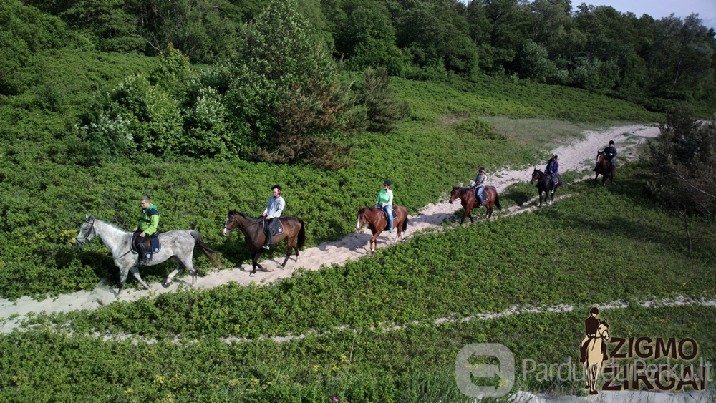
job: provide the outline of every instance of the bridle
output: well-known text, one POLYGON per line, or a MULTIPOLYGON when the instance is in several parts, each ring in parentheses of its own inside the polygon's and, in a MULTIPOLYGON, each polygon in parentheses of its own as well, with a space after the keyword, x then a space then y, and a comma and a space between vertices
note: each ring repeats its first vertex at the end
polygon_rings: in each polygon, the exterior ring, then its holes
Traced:
POLYGON ((239 225, 236 218, 237 214, 230 214, 227 218, 224 227, 224 229, 228 235, 235 227, 230 229, 228 227, 229 223, 233 223, 235 226, 239 226, 239 225))
POLYGON ((81 234, 82 236, 82 240, 80 240, 78 236, 77 242, 81 247, 85 243, 89 241, 89 239, 88 239, 90 235, 94 230, 94 226, 96 219, 94 218, 89 218, 84 222, 90 224, 88 229, 81 234))

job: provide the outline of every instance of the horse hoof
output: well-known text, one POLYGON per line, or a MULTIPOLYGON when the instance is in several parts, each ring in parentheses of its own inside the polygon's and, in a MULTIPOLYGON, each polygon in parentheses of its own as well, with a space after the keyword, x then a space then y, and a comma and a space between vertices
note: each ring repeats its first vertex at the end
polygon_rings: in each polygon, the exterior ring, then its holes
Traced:
POLYGON ((166 281, 166 279, 163 283, 163 287, 167 288, 168 287, 172 284, 172 281, 166 281))
POLYGON ((598 394, 598 391, 596 390, 591 390, 590 389, 589 394, 598 394))

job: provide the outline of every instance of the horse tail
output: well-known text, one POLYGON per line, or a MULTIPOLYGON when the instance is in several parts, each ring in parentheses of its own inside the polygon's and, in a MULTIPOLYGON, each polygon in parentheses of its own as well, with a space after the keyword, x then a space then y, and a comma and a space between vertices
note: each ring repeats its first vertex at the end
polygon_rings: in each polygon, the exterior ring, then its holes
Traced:
POLYGON ((299 222, 301 226, 301 228, 298 235, 298 241, 297 248, 300 249, 304 246, 306 238, 305 227, 305 223, 300 219, 298 219, 299 222))
POLYGON ((194 238, 195 242, 195 247, 200 247, 204 253, 211 262, 214 267, 217 268, 221 265, 214 255, 215 252, 203 242, 203 238, 198 232, 194 230, 190 230, 190 235, 194 238))
POLYGON ((409 219, 408 220, 407 209, 405 212, 405 219, 403 223, 402 224, 401 232, 405 232, 407 230, 407 226, 409 219))
POLYGON ((495 206, 499 209, 501 210, 501 208, 499 196, 497 192, 495 190, 495 206))

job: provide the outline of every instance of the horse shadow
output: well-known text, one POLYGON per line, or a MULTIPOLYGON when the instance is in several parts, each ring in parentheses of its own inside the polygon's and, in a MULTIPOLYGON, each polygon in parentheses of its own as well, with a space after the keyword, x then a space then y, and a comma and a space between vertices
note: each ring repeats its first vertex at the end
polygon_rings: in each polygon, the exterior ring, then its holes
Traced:
POLYGON ((527 193, 526 191, 519 189, 507 189, 500 197, 511 201, 519 206, 523 206, 532 200, 533 196, 532 193, 527 193))
POLYGON ((329 242, 323 242, 318 245, 318 249, 323 252, 327 252, 330 246, 346 248, 352 252, 358 252, 365 248, 372 236, 364 231, 367 231, 364 229, 358 232, 350 233, 337 240, 329 242))

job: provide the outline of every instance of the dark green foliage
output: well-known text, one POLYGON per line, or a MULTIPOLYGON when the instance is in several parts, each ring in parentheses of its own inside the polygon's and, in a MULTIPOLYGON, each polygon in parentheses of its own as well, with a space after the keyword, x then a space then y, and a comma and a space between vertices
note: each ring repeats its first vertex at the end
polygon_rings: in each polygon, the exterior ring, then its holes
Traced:
POLYGON ((88 45, 80 36, 68 29, 60 19, 44 14, 32 7, 25 6, 18 0, 7 0, 0 3, 0 95, 16 95, 22 92, 31 83, 31 77, 28 70, 36 61, 34 55, 48 49, 82 47, 88 45))
POLYGON ((399 102, 396 98, 390 86, 390 79, 385 68, 374 69, 370 68, 363 73, 363 83, 359 90, 362 101, 366 108, 368 124, 367 129, 372 132, 383 133, 388 133, 394 130, 400 122, 408 116, 409 112, 407 104, 399 102))
POLYGON ((430 67, 439 65, 446 70, 470 75, 476 67, 477 59, 477 53, 469 36, 468 26, 466 20, 460 16, 454 6, 456 2, 448 0, 442 1, 403 1, 395 2, 390 5, 393 21, 396 31, 397 47, 407 50, 411 55, 414 63, 421 67, 430 67))
POLYGON ((689 213, 698 213, 713 217, 716 215, 716 120, 700 122, 694 120, 690 111, 682 109, 678 109, 667 115, 666 123, 660 126, 661 134, 651 145, 650 163, 655 178, 649 183, 658 198, 668 205, 689 213))
POLYGON ((329 16, 334 26, 336 54, 341 59, 347 59, 347 65, 352 70, 361 71, 369 67, 383 67, 392 75, 400 75, 406 62, 405 57, 396 44, 396 33, 391 21, 391 16, 384 2, 375 0, 352 0, 342 2, 340 10, 331 9, 329 16))
POLYGON ((349 107, 347 89, 340 81, 337 69, 323 43, 302 15, 298 13, 296 1, 272 1, 268 7, 246 31, 244 48, 240 58, 235 61, 230 86, 226 96, 227 103, 231 109, 233 126, 250 138, 250 153, 242 154, 250 158, 292 163, 302 161, 318 166, 336 168, 344 165, 345 154, 341 145, 334 145, 333 140, 345 133, 346 121, 343 116, 349 107))

